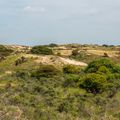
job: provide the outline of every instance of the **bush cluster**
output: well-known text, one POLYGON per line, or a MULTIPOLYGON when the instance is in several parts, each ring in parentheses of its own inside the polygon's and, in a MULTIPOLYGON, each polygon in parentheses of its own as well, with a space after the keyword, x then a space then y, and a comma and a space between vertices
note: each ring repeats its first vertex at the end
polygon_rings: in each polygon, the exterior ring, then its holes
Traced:
POLYGON ((39 54, 48 55, 52 55, 53 53, 52 49, 46 46, 35 46, 31 49, 31 53, 34 54, 39 54))
MULTIPOLYGON (((80 85, 79 83, 80 87, 81 87, 92 93, 99 93, 104 90, 106 89, 104 88, 110 87, 108 86, 112 84, 113 86, 113 81, 118 80, 120 79, 120 67, 118 66, 108 59, 98 59, 100 60, 96 60, 92 62, 91 62, 85 70, 85 76, 81 79, 80 80, 80 85)), ((114 87, 116 87, 115 85, 114 83, 114 87)))

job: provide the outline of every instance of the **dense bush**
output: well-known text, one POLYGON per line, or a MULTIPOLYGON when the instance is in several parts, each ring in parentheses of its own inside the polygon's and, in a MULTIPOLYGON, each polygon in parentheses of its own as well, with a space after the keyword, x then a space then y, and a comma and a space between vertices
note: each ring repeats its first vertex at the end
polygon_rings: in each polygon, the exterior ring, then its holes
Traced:
POLYGON ((59 70, 55 67, 52 65, 42 65, 39 67, 40 68, 36 70, 31 73, 31 76, 36 78, 39 79, 41 77, 51 77, 55 75, 58 75, 60 72, 60 70, 59 70))
POLYGON ((104 86, 112 84, 110 85, 114 86, 115 89, 116 87, 116 83, 117 81, 115 80, 120 80, 120 67, 118 66, 108 59, 99 59, 97 60, 96 60, 90 63, 88 66, 85 70, 85 75, 87 76, 83 77, 81 84, 80 82, 80 86, 88 91, 98 93, 102 91, 104 87, 104 86))
POLYGON ((89 92, 94 93, 94 94, 102 92, 106 86, 107 81, 105 76, 93 73, 89 74, 80 79, 80 82, 79 86, 85 89, 89 92))
POLYGON ((113 62, 108 59, 100 59, 96 60, 90 63, 86 69, 85 70, 86 73, 95 73, 99 71, 103 73, 109 72, 114 73, 120 73, 120 67, 114 64, 113 62))
POLYGON ((53 53, 52 49, 51 49, 46 46, 35 46, 31 49, 31 53, 34 54, 38 54, 49 55, 53 54, 53 53))
POLYGON ((81 68, 79 66, 71 65, 65 65, 63 68, 63 72, 65 73, 72 74, 76 74, 80 73, 81 68))
POLYGON ((10 49, 9 49, 2 45, 0 45, 0 57, 5 56, 11 55, 10 54, 14 51, 10 49))

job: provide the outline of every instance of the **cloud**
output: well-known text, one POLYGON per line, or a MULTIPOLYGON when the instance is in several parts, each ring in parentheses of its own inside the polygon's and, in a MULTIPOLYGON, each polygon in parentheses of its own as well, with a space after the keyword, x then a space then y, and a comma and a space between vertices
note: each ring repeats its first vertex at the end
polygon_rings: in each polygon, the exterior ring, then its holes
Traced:
POLYGON ((23 8, 25 9, 23 10, 28 11, 32 10, 32 7, 31 6, 27 6, 23 8))
POLYGON ((41 7, 40 10, 41 12, 45 12, 47 10, 43 7, 41 7))
POLYGON ((42 13, 46 11, 47 10, 43 7, 33 7, 29 5, 27 6, 26 6, 22 9, 26 12, 38 12, 42 13))

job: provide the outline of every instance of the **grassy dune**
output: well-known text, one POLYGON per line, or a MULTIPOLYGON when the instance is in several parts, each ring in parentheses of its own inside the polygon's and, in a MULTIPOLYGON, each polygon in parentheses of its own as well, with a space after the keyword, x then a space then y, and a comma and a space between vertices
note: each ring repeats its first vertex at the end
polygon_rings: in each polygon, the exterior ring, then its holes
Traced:
POLYGON ((120 64, 119 57, 120 59, 119 50, 120 50, 119 46, 112 46, 107 47, 103 46, 83 45, 59 45, 54 47, 48 46, 44 46, 45 48, 48 47, 47 51, 50 49, 52 49, 51 55, 45 55, 40 52, 42 51, 33 54, 29 47, 9 46, 9 49, 13 49, 13 52, 0 61, 0 120, 62 120, 119 120, 120 118, 120 64), (71 58, 75 63, 82 62, 87 63, 89 66, 83 66, 76 64, 71 64, 65 61, 67 60, 71 61, 71 58), (76 54, 72 54, 73 50, 77 50, 76 54), (104 56, 105 51, 109 56, 104 56), (58 58, 62 58, 64 62, 59 60, 62 60, 58 58), (69 50, 68 54, 67 54, 66 50, 69 50))

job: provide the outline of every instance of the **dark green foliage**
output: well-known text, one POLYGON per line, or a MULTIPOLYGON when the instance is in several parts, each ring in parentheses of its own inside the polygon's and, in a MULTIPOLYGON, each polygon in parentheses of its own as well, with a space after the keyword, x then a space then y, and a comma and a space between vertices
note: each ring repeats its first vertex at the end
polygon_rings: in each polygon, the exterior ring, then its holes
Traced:
POLYGON ((57 47, 58 45, 54 43, 52 43, 47 46, 51 47, 57 47))
POLYGON ((116 88, 115 82, 114 81, 117 80, 119 80, 120 78, 120 67, 118 66, 108 59, 99 59, 97 60, 96 60, 90 63, 86 69, 85 68, 85 73, 87 73, 87 75, 86 76, 81 79, 83 80, 79 79, 81 80, 80 87, 84 88, 85 89, 90 92, 95 93, 93 92, 98 93, 104 90, 105 86, 106 88, 110 86, 109 85, 115 86, 113 87, 116 88), (113 81, 114 83, 114 85, 113 85, 113 81))
POLYGON ((60 70, 59 70, 55 67, 51 65, 42 65, 39 67, 40 68, 36 70, 31 73, 31 76, 35 78, 40 79, 40 77, 51 77, 57 75, 61 73, 60 70))
POLYGON ((101 46, 105 47, 109 47, 109 45, 104 44, 101 46))
POLYGON ((2 57, 10 55, 13 51, 14 50, 9 49, 2 45, 0 45, 0 57, 4 56, 2 57))
POLYGON ((102 92, 106 86, 107 81, 105 76, 93 73, 91 74, 89 74, 84 77, 80 79, 80 85, 79 86, 85 89, 89 92, 94 93, 94 94, 102 92))
POLYGON ((79 53, 79 51, 80 50, 76 49, 72 51, 72 55, 74 56, 77 56, 79 53))
POLYGON ((39 54, 48 55, 52 55, 53 53, 52 49, 51 49, 46 46, 35 46, 31 49, 31 53, 34 54, 39 54))
POLYGON ((95 73, 100 71, 100 72, 104 73, 108 72, 115 73, 120 73, 120 67, 116 65, 111 61, 108 59, 99 59, 97 60, 96 60, 90 63, 86 69, 85 70, 86 73, 95 73))
POLYGON ((22 57, 18 59, 15 61, 15 65, 17 66, 25 62, 27 62, 27 57, 26 59, 23 55, 22 57))

